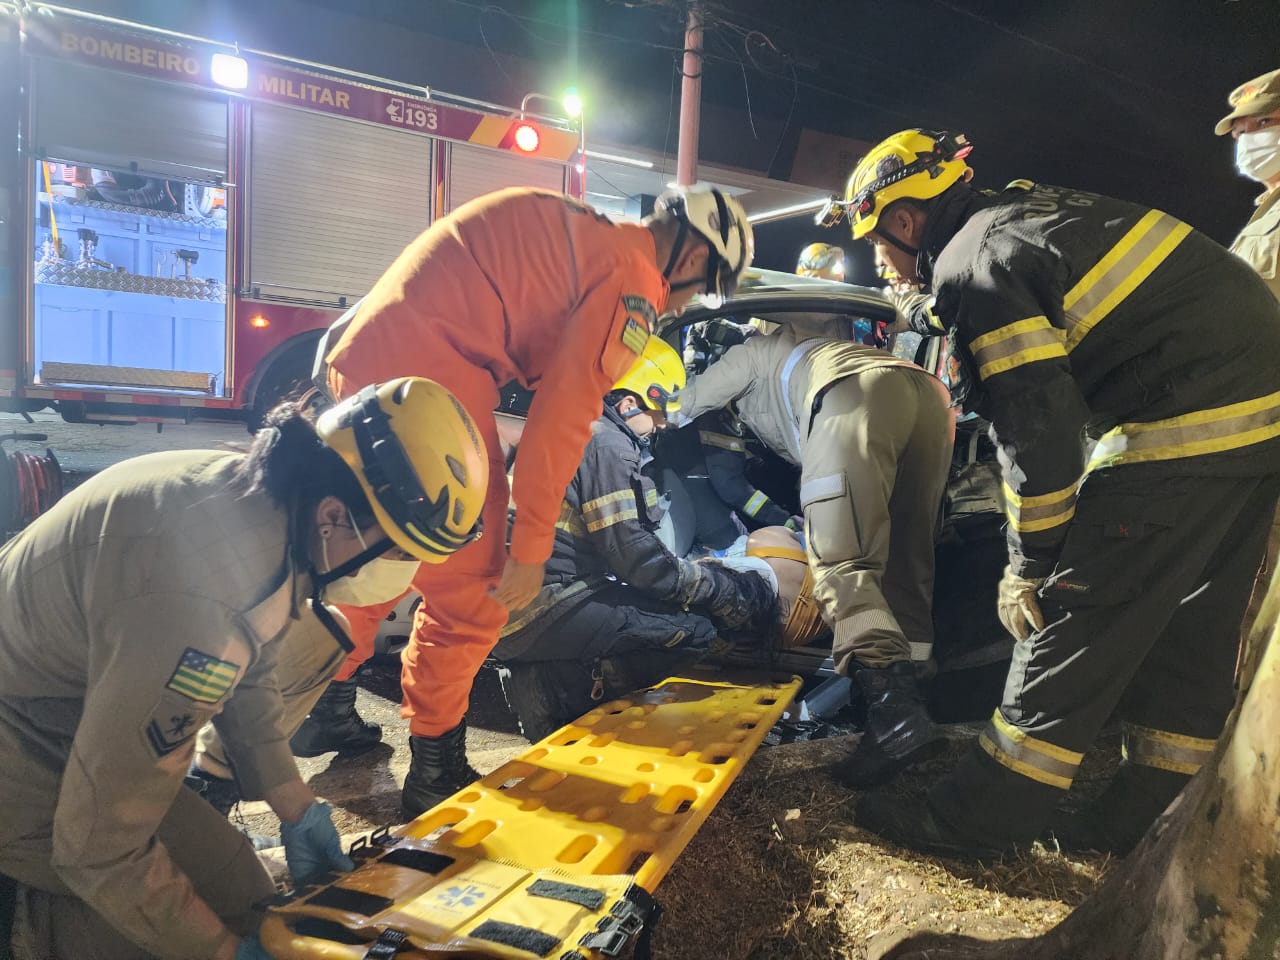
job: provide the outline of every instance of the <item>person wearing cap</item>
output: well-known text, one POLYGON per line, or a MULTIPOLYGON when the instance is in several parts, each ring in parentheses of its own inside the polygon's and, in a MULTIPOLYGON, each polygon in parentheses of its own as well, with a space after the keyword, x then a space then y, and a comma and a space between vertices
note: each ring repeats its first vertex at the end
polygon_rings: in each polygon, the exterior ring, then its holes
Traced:
POLYGON ((680 355, 659 337, 651 337, 641 358, 606 397, 602 415, 594 422, 583 460, 565 492, 543 587, 530 605, 513 612, 494 651, 507 700, 529 741, 539 740, 601 703, 664 679, 682 662, 703 655, 722 632, 764 634, 774 618, 776 588, 759 575, 771 576, 767 563, 754 563, 758 572, 740 571, 713 561, 692 562, 672 555, 658 535, 663 514, 655 484, 642 470, 650 441, 679 409, 678 394, 686 382, 680 355))
MULTIPOLYGON (((412 585, 423 597, 403 659, 402 686, 413 760, 402 790, 402 815, 413 818, 476 778, 465 752, 465 716, 473 679, 511 611, 526 606, 541 589, 564 493, 579 464, 603 397, 639 356, 663 311, 680 312, 697 294, 729 295, 752 260, 752 230, 740 203, 716 189, 680 189, 661 196, 644 224, 615 224, 585 204, 562 194, 515 187, 479 198, 438 220, 403 252, 362 301, 331 329, 320 349, 321 373, 329 391, 338 399, 390 375, 411 373, 432 378, 449 388, 476 422, 491 463, 484 513, 485 537, 441 566, 423 565, 412 585), (500 387, 511 380, 536 392, 522 436, 510 497, 494 417, 500 387), (510 498, 517 508, 508 546, 503 537, 510 498)), ((336 678, 348 679, 361 657, 371 653, 378 623, 393 604, 346 610, 358 651, 336 678)))
MULTIPOLYGON (((1263 279, 1276 297, 1280 300, 1280 68, 1264 74, 1237 87, 1227 98, 1233 110, 1214 127, 1217 136, 1231 135, 1235 142, 1235 165, 1240 174, 1261 184, 1264 190, 1255 201, 1255 211, 1232 243, 1231 250, 1247 262, 1263 279)), ((1246 637, 1261 606, 1280 552, 1280 516, 1279 512, 1273 519, 1265 557, 1258 574, 1243 625, 1243 632, 1246 637)))
POLYGON ((861 799, 859 823, 916 849, 986 858, 1029 844, 1044 832, 1099 730, 1114 713, 1123 723, 1124 762, 1097 801, 1051 824, 1063 848, 1127 851, 1210 756, 1232 702, 1239 626, 1280 489, 1280 306, 1246 263, 1165 212, 1083 191, 1019 180, 996 195, 973 190, 964 180, 969 141, 945 132, 906 130, 885 139, 857 163, 842 202, 855 236, 871 242, 878 262, 929 288, 965 377, 957 394, 965 409, 989 419, 1002 464, 1010 559, 998 589, 997 611, 1016 643, 1002 702, 971 752, 917 804, 877 793, 861 799))
POLYGON ((1243 83, 1227 97, 1232 110, 1215 125, 1215 135, 1230 135, 1235 142, 1235 165, 1240 174, 1262 185, 1263 191, 1255 202, 1256 209, 1231 246, 1231 250, 1247 262, 1263 279, 1276 297, 1280 300, 1280 68, 1243 83))
POLYGON ((303 783, 289 750, 277 675, 287 633, 301 629, 334 666, 344 657, 345 632, 327 604, 382 599, 403 592, 420 562, 438 563, 448 555, 441 545, 473 538, 487 484, 487 460, 474 424, 448 392, 431 381, 408 377, 360 391, 313 423, 291 406, 273 412, 247 452, 186 451, 151 454, 115 464, 76 488, 0 550, 0 881, 17 904, 12 944, 16 956, 112 960, 263 960, 267 955, 256 942, 257 903, 275 888, 246 838, 183 784, 196 732, 208 719, 218 726, 244 796, 265 800, 279 817, 289 872, 299 886, 330 870, 349 869, 328 806, 303 783))

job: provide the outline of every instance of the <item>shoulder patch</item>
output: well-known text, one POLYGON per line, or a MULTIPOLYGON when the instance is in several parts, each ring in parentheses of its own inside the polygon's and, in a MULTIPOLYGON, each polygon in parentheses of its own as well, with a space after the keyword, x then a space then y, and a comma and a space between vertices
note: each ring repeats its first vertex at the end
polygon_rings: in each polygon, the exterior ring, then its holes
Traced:
POLYGON ((645 325, 646 333, 651 333, 656 325, 658 318, 656 308, 644 297, 636 295, 623 295, 622 302, 629 315, 645 325))
POLYGON ((633 316, 628 318, 621 332, 622 343, 630 350, 638 356, 643 352, 650 335, 633 316))
POLYGON ((166 688, 197 702, 212 703, 221 699, 236 681, 240 668, 237 664, 222 660, 193 648, 187 647, 168 682, 166 688))
POLYGON ((153 754, 158 758, 168 755, 181 747, 193 738, 203 724, 203 719, 197 719, 195 714, 177 709, 165 708, 163 703, 151 718, 144 731, 146 741, 153 754))

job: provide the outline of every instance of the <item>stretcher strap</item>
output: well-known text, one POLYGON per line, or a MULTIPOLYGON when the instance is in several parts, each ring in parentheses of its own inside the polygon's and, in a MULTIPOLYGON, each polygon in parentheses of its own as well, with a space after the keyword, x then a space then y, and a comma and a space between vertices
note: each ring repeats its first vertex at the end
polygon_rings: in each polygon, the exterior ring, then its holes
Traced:
POLYGON ((803 549, 779 546, 763 545, 749 547, 746 552, 748 556, 763 558, 787 559, 807 564, 807 555, 803 549))

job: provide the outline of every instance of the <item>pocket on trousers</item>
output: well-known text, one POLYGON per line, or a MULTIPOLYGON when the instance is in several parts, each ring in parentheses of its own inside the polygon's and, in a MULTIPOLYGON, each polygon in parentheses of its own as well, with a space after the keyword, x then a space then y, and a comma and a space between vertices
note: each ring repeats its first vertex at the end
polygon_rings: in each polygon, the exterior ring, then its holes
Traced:
POLYGON ((1066 607, 1102 606, 1125 602, 1139 595, 1160 566, 1167 561, 1156 540, 1177 525, 1184 497, 1149 495, 1138 489, 1081 497, 1054 574, 1042 589, 1043 597, 1066 607))
POLYGON ((828 476, 814 478, 803 483, 800 490, 800 500, 805 519, 806 541, 810 550, 817 559, 825 563, 837 563, 854 558, 860 550, 846 475, 842 472, 828 476))

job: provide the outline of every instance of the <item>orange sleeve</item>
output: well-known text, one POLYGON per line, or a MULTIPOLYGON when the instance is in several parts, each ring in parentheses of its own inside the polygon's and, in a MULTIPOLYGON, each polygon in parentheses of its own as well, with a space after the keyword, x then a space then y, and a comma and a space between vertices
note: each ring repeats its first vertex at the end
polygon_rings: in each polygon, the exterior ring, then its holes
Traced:
POLYGON ((581 461, 593 421, 602 414, 603 398, 635 361, 657 319, 657 305, 666 299, 661 276, 651 264, 640 264, 638 256, 585 294, 560 332, 558 348, 541 377, 519 445, 512 492, 517 511, 509 551, 511 558, 520 563, 543 563, 550 555, 560 508, 566 489, 581 461))

